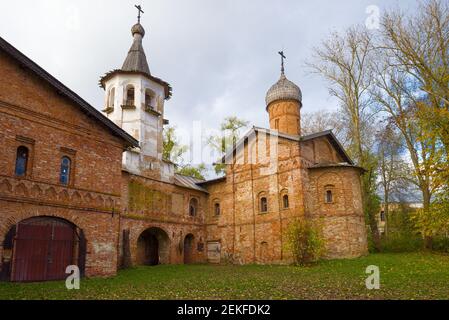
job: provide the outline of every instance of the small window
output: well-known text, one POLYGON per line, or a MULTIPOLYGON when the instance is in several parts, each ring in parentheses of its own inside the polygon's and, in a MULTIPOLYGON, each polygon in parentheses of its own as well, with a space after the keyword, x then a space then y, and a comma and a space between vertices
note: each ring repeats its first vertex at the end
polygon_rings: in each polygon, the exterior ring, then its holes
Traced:
POLYGON ((112 109, 114 108, 115 92, 115 88, 112 88, 110 91, 108 105, 108 107, 112 109))
POLYGON ((192 216, 196 216, 198 208, 198 200, 196 198, 192 198, 190 201, 189 206, 189 215, 192 216))
POLYGON ((60 183, 64 185, 68 185, 70 181, 71 163, 71 161, 69 157, 65 156, 61 159, 60 178, 60 183))
POLYGON ((220 214, 220 205, 219 203, 215 203, 214 206, 214 210, 215 216, 219 216, 220 214))
POLYGON ((289 208, 289 200, 288 195, 284 195, 283 198, 283 208, 285 209, 289 208))
POLYGON ((154 110, 153 100, 153 96, 154 96, 151 91, 147 90, 146 89, 145 96, 145 106, 147 109, 151 109, 154 110))
POLYGON ((134 87, 130 86, 129 88, 128 86, 126 97, 126 105, 129 106, 133 106, 134 104, 135 96, 134 87))
POLYGON ((380 219, 383 223, 386 219, 385 218, 385 212, 382 210, 380 213, 380 219))
POLYGON ((266 212, 268 211, 268 207, 267 198, 265 197, 261 197, 260 200, 260 212, 266 212))
POLYGON ((333 201, 333 195, 331 190, 327 190, 326 193, 326 203, 332 203, 333 201))
POLYGON ((17 148, 16 158, 16 162, 15 173, 18 176, 24 176, 26 175, 28 160, 29 156, 29 152, 28 148, 24 146, 21 146, 17 148))
POLYGON ((275 129, 278 130, 279 130, 279 119, 276 119, 275 122, 275 129))

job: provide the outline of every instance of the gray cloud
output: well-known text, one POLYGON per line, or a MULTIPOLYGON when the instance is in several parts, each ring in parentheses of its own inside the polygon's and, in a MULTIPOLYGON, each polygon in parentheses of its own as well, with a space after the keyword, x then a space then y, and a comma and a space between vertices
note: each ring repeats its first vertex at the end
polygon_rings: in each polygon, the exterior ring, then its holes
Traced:
MULTIPOLYGON (((318 45, 333 30, 339 31, 353 24, 363 24, 367 17, 365 10, 368 5, 378 5, 382 10, 387 7, 396 6, 414 11, 417 5, 408 1, 374 0, 320 1, 302 1, 286 0, 282 1, 192 0, 154 0, 141 2, 145 12, 141 21, 146 30, 144 45, 152 74, 170 82, 174 88, 173 97, 166 105, 166 116, 172 124, 184 129, 189 129, 193 120, 202 120, 205 127, 216 127, 226 115, 237 115, 259 126, 268 126, 268 121, 264 101, 266 91, 279 77, 279 57, 276 52, 283 48, 287 56, 286 73, 288 78, 298 84, 303 92, 303 112, 319 109, 335 109, 338 103, 328 96, 326 84, 320 77, 308 73, 304 66, 304 61, 309 58, 313 47, 318 45)), ((131 43, 130 29, 136 19, 135 1, 117 0, 77 1, 61 0, 23 0, 19 2, 2 1, 0 5, 0 33, 4 38, 95 106, 100 109, 103 103, 103 92, 98 86, 98 78, 107 71, 121 66, 131 43)))

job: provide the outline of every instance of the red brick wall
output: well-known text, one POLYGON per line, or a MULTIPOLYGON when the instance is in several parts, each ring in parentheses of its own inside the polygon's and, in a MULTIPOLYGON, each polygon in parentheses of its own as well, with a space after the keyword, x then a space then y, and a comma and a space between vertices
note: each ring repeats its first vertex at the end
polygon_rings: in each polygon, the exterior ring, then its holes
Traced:
POLYGON ((56 216, 69 220, 85 231, 87 242, 86 275, 91 276, 97 275, 102 276, 116 274, 118 223, 118 212, 120 207, 121 163, 123 143, 106 128, 87 116, 75 105, 27 70, 19 66, 11 59, 0 53, 0 161, 0 239, 3 239, 10 227, 23 219, 37 215, 56 216), (30 151, 30 159, 26 177, 18 177, 14 176, 16 151, 19 145, 26 145, 30 151), (68 155, 72 160, 72 179, 68 187, 59 184, 60 162, 62 155, 68 155))

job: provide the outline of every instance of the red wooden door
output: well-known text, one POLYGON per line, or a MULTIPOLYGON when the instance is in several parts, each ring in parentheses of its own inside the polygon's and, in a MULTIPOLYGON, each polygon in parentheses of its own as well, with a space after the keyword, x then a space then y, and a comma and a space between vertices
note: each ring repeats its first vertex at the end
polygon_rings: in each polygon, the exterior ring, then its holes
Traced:
POLYGON ((74 240, 74 228, 68 224, 55 220, 50 219, 46 220, 38 220, 34 223, 19 223, 17 229, 17 234, 15 239, 13 269, 11 281, 38 281, 63 279, 66 277, 65 270, 67 266, 73 264, 74 240))

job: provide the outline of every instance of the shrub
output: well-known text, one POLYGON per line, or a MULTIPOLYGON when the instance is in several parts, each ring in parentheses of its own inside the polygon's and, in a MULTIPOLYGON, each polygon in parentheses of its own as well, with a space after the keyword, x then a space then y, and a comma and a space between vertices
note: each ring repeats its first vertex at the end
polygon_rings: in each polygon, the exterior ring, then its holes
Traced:
POLYGON ((322 233, 322 226, 320 222, 306 219, 298 219, 291 223, 288 228, 286 234, 286 248, 292 253, 295 263, 301 265, 306 265, 318 261, 324 253, 324 244, 325 244, 322 233))

